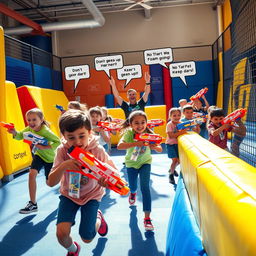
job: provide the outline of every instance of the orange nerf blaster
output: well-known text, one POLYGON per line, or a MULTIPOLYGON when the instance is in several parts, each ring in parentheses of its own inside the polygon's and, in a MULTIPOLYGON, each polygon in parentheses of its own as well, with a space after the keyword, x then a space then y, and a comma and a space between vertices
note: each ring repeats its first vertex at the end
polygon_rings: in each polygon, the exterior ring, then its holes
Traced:
POLYGON ((142 141, 146 143, 147 144, 160 144, 162 142, 163 138, 163 137, 158 134, 152 134, 146 133, 138 134, 139 133, 135 134, 135 135, 134 139, 138 141, 142 141))
POLYGON ((147 124, 147 125, 150 129, 158 126, 164 125, 165 121, 161 119, 152 119, 148 121, 147 124))
POLYGON ((0 121, 0 126, 8 129, 14 129, 14 127, 15 127, 13 123, 7 123, 0 121))
POLYGON ((104 121, 99 121, 98 123, 97 121, 97 126, 103 128, 104 130, 111 131, 117 131, 121 129, 121 127, 118 123, 114 122, 104 121))
POLYGON ((244 117, 247 111, 246 109, 241 108, 239 109, 238 109, 228 115, 223 119, 221 123, 224 124, 231 124, 231 123, 236 121, 238 119, 244 117))
POLYGON ((206 87, 202 89, 194 95, 190 97, 190 100, 193 101, 200 98, 205 94, 206 94, 206 93, 208 90, 208 88, 206 87))
MULTIPOLYGON (((108 188, 112 190, 121 195, 127 195, 130 189, 126 186, 127 182, 120 178, 120 177, 117 171, 112 167, 106 163, 104 163, 97 159, 94 155, 89 152, 85 151, 78 147, 71 147, 68 151, 69 156, 74 159, 78 160, 82 165, 83 166, 82 170, 77 172, 90 178, 97 180, 102 177, 106 178, 108 184, 108 188)), ((75 171, 70 171, 73 172, 75 171)))

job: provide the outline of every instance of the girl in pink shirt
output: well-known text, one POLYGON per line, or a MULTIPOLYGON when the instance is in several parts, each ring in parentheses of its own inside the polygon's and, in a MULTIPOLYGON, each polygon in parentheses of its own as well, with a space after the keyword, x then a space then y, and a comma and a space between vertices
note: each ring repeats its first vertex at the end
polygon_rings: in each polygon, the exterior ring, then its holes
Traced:
POLYGON ((175 184, 175 181, 174 176, 178 176, 178 174, 176 170, 175 169, 176 167, 179 163, 178 144, 177 137, 187 132, 185 131, 187 130, 182 130, 178 131, 176 127, 177 124, 180 123, 181 116, 181 112, 179 108, 171 108, 169 111, 169 121, 166 127, 166 131, 167 135, 166 144, 168 157, 172 159, 172 163, 170 167, 169 174, 169 181, 171 184, 175 184))
POLYGON ((100 146, 97 140, 91 132, 91 123, 89 117, 84 111, 76 110, 68 110, 60 117, 59 124, 60 130, 66 140, 58 147, 57 152, 52 169, 49 175, 49 179, 48 186, 54 186, 61 181, 60 190, 60 201, 58 209, 57 226, 57 237, 60 244, 68 251, 67 256, 78 256, 80 251, 80 245, 72 240, 70 235, 71 227, 75 222, 75 217, 78 210, 81 209, 81 218, 79 232, 82 240, 87 244, 92 241, 97 232, 102 236, 106 236, 108 229, 107 224, 103 217, 102 213, 99 209, 99 203, 105 192, 106 182, 104 177, 97 181, 75 172, 81 170, 81 165, 79 161, 72 159, 68 156, 68 149, 73 146, 78 147, 90 152, 101 161, 105 162, 116 168, 102 146, 100 146), (67 170, 75 170, 72 172, 67 172, 67 170))

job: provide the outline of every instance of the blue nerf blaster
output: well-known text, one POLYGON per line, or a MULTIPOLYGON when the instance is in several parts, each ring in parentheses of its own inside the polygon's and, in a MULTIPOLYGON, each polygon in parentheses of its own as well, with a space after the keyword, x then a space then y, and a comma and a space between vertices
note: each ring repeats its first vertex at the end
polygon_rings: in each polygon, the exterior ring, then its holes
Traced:
POLYGON ((189 129, 199 124, 199 125, 203 123, 205 119, 203 118, 197 118, 193 119, 180 123, 176 125, 177 129, 178 130, 189 129))
POLYGON ((32 152, 33 153, 35 153, 37 149, 35 146, 37 144, 43 145, 46 146, 48 145, 48 140, 43 137, 36 134, 34 134, 30 132, 24 132, 23 135, 24 141, 32 145, 33 145, 32 152))
POLYGON ((62 113, 64 110, 63 106, 57 104, 55 105, 56 109, 60 110, 62 113))

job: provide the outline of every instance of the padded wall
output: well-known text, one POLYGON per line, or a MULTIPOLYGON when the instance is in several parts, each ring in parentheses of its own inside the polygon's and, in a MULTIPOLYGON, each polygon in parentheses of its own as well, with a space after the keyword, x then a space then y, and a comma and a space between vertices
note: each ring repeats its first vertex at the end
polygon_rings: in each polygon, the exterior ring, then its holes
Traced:
POLYGON ((200 228, 204 247, 208 255, 230 255, 234 256, 249 255, 256 255, 256 238, 255 234, 256 226, 256 182, 256 169, 250 165, 227 152, 199 136, 198 134, 191 132, 178 138, 181 167, 184 180, 189 196, 193 211, 200 228))
MULTIPOLYGON (((14 173, 20 170, 28 167, 31 163, 32 158, 30 149, 27 143, 13 139, 12 134, 9 134, 5 128, 0 128, 0 152, 1 150, 0 159, 0 164, 2 167, 5 175, 9 175, 14 173)), ((25 125, 23 119, 15 84, 6 80, 6 84, 0 86, 0 105, 0 120, 9 123, 14 123, 16 130, 21 130, 25 128, 25 125)))
MULTIPOLYGON (((24 129, 24 123, 22 117, 22 113, 20 107, 15 85, 10 82, 5 82, 5 60, 4 35, 2 27, 0 27, 0 121, 2 121, 10 123, 10 122, 14 123, 17 130, 24 129)), ((6 129, 1 127, 0 130, 0 164, 2 168, 5 176, 13 173, 21 169, 25 168, 29 166, 31 162, 31 155, 29 146, 21 141, 17 141, 13 139, 11 134, 7 133, 6 129)))
MULTIPOLYGON (((75 100, 76 96, 80 96, 81 103, 86 103, 90 108, 97 105, 101 106, 105 106, 105 95, 112 94, 111 89, 109 82, 109 78, 104 71, 97 71, 90 67, 90 78, 86 79, 80 79, 80 80, 74 93, 74 80, 68 82, 65 78, 65 73, 63 73, 63 88, 66 95, 69 100, 75 100)), ((144 73, 150 69, 147 65, 141 65, 143 77, 138 79, 132 79, 125 89, 124 86, 126 80, 118 80, 117 77, 116 70, 110 72, 114 79, 115 79, 117 88, 120 94, 121 95, 125 95, 125 100, 127 100, 126 93, 128 89, 135 89, 138 93, 144 90, 145 84, 144 73)))
POLYGON ((60 105, 67 109, 68 101, 65 95, 62 91, 48 89, 44 89, 32 86, 22 86, 17 89, 21 105, 22 106, 24 119, 25 119, 25 115, 26 111, 34 107, 40 108, 43 112, 46 120, 50 123, 50 127, 55 134, 60 135, 58 127, 58 120, 60 115, 60 111, 55 108, 56 104, 60 105))

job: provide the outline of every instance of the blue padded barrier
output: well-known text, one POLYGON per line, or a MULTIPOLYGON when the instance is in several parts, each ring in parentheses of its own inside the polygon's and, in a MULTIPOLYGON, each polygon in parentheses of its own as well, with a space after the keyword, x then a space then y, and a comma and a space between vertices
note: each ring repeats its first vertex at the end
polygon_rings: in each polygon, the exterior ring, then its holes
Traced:
POLYGON ((164 105, 164 91, 162 90, 157 91, 151 92, 151 105, 164 105))
POLYGON ((52 71, 51 69, 40 65, 34 64, 35 78, 35 86, 42 88, 52 89, 52 71))
POLYGON ((166 256, 207 256, 202 244, 201 239, 200 232, 191 208, 190 203, 186 189, 183 182, 183 180, 180 176, 178 183, 174 200, 172 208, 172 211, 168 226, 167 234, 166 249, 166 256))
POLYGON ((112 94, 106 94, 105 97, 105 106, 108 108, 114 108, 115 107, 114 104, 114 95, 112 94))
POLYGON ((151 83, 151 92, 153 93, 154 91, 163 90, 163 83, 162 70, 162 66, 158 64, 154 65, 150 65, 150 69, 151 83))

